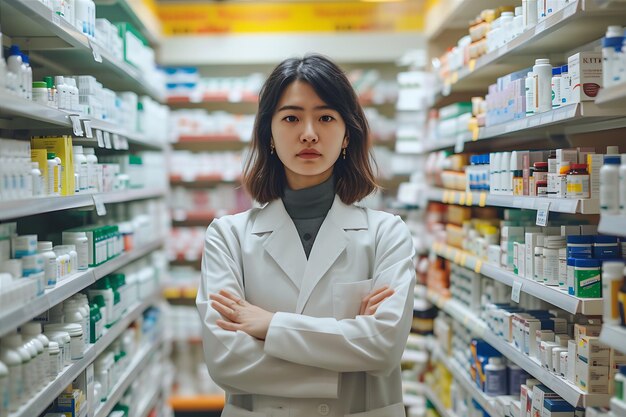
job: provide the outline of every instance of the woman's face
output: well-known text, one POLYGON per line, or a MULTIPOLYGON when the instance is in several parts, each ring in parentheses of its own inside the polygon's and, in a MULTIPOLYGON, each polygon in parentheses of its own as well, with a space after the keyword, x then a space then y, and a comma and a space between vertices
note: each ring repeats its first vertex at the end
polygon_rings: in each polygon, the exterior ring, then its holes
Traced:
POLYGON ((295 190, 309 187, 322 183, 332 175, 334 164, 339 157, 342 149, 348 145, 345 122, 338 112, 328 107, 308 83, 301 81, 295 81, 284 90, 275 110, 271 123, 272 139, 278 157, 284 165, 288 186, 295 190))

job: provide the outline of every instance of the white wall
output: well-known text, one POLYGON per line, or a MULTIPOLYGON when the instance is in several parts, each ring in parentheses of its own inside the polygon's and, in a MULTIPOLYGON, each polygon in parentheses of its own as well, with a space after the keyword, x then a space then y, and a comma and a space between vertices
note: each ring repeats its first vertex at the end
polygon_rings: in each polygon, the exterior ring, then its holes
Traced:
POLYGON ((249 64, 275 64, 288 57, 301 56, 308 52, 322 53, 341 63, 374 62, 394 62, 410 49, 425 48, 425 38, 420 32, 409 33, 393 33, 325 34, 296 33, 199 36, 180 36, 163 38, 159 53, 159 62, 163 65, 226 65, 249 64))

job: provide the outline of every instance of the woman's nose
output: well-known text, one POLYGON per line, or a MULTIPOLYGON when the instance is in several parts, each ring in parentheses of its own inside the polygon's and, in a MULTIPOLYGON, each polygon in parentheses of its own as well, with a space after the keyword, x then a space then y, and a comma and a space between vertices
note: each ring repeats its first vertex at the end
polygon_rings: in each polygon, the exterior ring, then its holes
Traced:
POLYGON ((313 143, 317 143, 318 139, 317 133, 316 132, 312 124, 313 123, 307 123, 304 125, 304 129, 300 136, 300 139, 301 143, 311 142, 313 143))

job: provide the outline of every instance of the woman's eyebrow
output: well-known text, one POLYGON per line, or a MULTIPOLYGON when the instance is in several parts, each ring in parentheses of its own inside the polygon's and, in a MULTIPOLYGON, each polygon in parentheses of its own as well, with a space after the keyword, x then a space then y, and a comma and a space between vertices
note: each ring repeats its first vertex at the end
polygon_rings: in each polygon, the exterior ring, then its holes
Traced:
MULTIPOLYGON (((277 112, 288 110, 298 111, 302 111, 306 110, 303 107, 291 105, 285 105, 276 110, 278 111, 277 112)), ((336 110, 327 105, 320 105, 322 106, 318 106, 314 107, 314 110, 331 110, 335 111, 336 110)))

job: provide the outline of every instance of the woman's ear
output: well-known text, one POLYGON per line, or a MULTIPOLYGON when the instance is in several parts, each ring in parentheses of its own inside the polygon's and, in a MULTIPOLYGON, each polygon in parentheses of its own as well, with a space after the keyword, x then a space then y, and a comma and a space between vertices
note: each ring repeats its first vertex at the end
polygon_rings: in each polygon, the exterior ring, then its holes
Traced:
POLYGON ((342 148, 346 148, 348 146, 349 142, 349 138, 347 134, 344 137, 342 144, 342 148))

